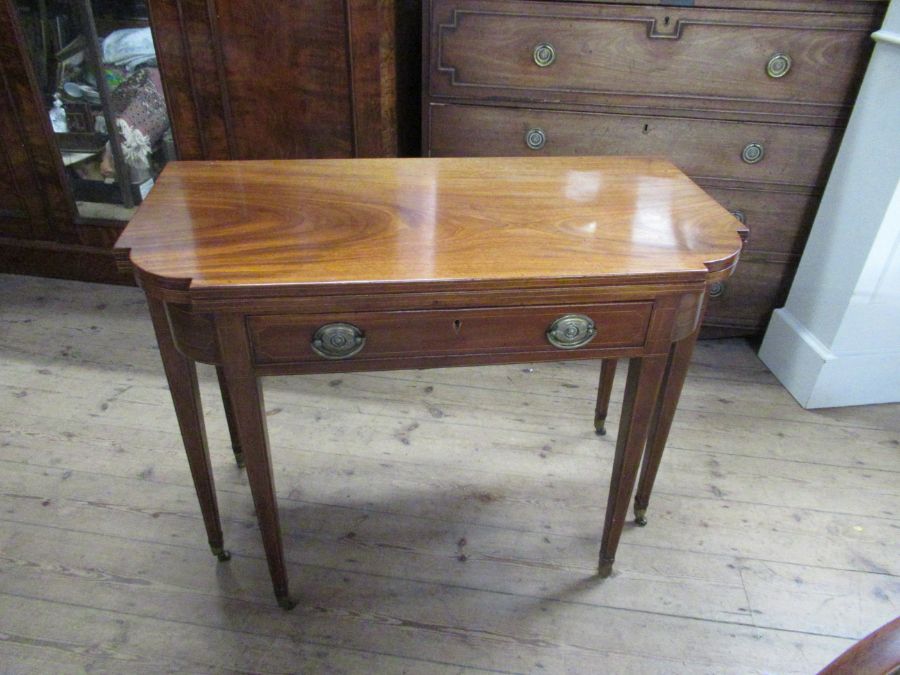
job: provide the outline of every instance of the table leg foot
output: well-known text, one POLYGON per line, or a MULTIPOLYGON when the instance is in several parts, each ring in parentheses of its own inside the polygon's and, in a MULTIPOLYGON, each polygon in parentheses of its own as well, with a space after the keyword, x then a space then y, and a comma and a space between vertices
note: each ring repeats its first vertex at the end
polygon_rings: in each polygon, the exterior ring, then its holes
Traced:
POLYGON ((599 563, 598 570, 598 576, 601 578, 607 578, 611 576, 613 569, 613 559, 601 559, 599 563))
POLYGON ((247 477, 256 513, 274 593, 283 608, 292 604, 288 596, 288 583, 271 460, 268 443, 264 402, 261 384, 253 369, 252 349, 243 317, 238 314, 223 313, 216 316, 216 334, 223 364, 221 380, 223 395, 229 402, 237 435, 232 444, 241 448, 245 458, 247 477))
POLYGON ((652 490, 671 427, 677 405, 687 372, 692 352, 699 329, 671 347, 659 396, 654 410, 642 463, 641 471, 634 499, 635 524, 643 528, 647 523, 646 514, 652 490))
POLYGON ((195 363, 178 351, 171 332, 165 302, 147 295, 147 300, 167 380, 171 394, 194 486, 203 518, 207 540, 216 555, 222 550, 223 538, 204 423, 200 391, 195 363))
POLYGON ((288 595, 276 595, 276 599, 278 604, 283 610, 288 611, 292 610, 297 605, 297 601, 293 599, 288 595))
POLYGON ((231 559, 231 553, 227 550, 222 547, 218 546, 211 546, 212 553, 215 555, 220 562, 225 562, 231 559))
POLYGON ((630 360, 622 409, 622 415, 617 434, 617 439, 599 555, 599 573, 602 577, 609 576, 628 513, 635 482, 640 465, 641 454, 646 444, 649 426, 649 412, 655 402, 667 361, 667 355, 650 356, 630 360))
POLYGON ((634 512, 635 514, 635 524, 641 527, 647 526, 646 512, 646 508, 635 508, 634 512))
POLYGON ((598 436, 602 436, 606 435, 605 422, 607 417, 617 364, 617 359, 604 359, 601 364, 601 373, 599 382, 595 412, 594 423, 595 431, 598 436))
POLYGON ((223 366, 217 366, 216 371, 219 383, 227 425, 232 444, 232 448, 238 468, 244 468, 244 463, 243 452, 237 427, 235 410, 225 378, 223 366))

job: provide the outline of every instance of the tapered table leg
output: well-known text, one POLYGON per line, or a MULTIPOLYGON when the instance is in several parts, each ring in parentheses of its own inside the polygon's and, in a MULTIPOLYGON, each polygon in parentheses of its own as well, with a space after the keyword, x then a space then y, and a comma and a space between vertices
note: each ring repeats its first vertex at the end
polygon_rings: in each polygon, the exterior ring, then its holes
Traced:
POLYGON ((157 299, 147 296, 149 309, 182 437, 192 477, 212 552, 222 561, 229 560, 230 554, 224 548, 222 531, 210 462, 195 364, 177 350, 172 337, 164 303, 157 299))
POLYGON ((236 424, 232 401, 224 380, 224 372, 221 366, 217 366, 216 371, 220 389, 227 425, 236 462, 238 467, 244 468, 244 459, 236 424))
POLYGON ((605 423, 607 416, 618 360, 616 359, 604 359, 601 363, 601 370, 598 388, 597 400, 595 410, 594 424, 596 433, 601 436, 606 435, 605 423))
POLYGON ((653 487, 663 454, 690 362, 691 356, 699 334, 699 328, 693 334, 672 345, 666 367, 660 392, 652 419, 634 503, 635 522, 640 526, 647 525, 646 512, 653 487))
POLYGON ((240 446, 243 450, 244 460, 276 599, 282 608, 291 609, 297 604, 290 598, 268 441, 263 396, 259 380, 252 369, 251 350, 243 319, 240 315, 223 314, 216 317, 216 328, 221 358, 224 387, 231 403, 240 446))
POLYGON ((652 412, 667 362, 667 355, 638 358, 632 358, 629 362, 625 393, 614 459, 600 552, 598 574, 604 578, 611 574, 616 552, 627 514, 630 499, 638 472, 642 452, 645 446, 652 412))

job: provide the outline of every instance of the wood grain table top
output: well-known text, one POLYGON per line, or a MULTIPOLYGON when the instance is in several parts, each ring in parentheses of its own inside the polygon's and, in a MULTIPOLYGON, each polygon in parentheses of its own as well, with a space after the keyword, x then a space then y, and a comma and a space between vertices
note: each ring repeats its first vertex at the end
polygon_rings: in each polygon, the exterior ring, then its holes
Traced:
POLYGON ((464 286, 470 282, 490 282, 500 287, 538 279, 554 284, 589 279, 616 282, 653 279, 696 280, 727 273, 738 262, 743 226, 672 164, 656 157, 538 157, 534 158, 372 159, 170 163, 118 242, 141 273, 163 280, 178 280, 191 289, 231 289, 255 286, 351 287, 364 282, 369 290, 404 288, 411 284, 464 286))

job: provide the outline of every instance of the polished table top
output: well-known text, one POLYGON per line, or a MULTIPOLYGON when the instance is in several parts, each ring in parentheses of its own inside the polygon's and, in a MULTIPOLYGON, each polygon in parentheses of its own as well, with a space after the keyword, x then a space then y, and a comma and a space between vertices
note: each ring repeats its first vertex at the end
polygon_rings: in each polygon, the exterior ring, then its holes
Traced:
POLYGON ((419 286, 464 288, 468 283, 490 281, 496 288, 543 280, 551 284, 584 279, 690 281, 725 276, 736 263, 742 245, 737 221, 669 162, 653 157, 539 157, 507 159, 497 158, 312 160, 170 163, 118 242, 139 271, 162 279, 179 280, 188 288, 235 290, 249 286, 304 286, 309 290, 350 292, 357 283, 365 282, 367 292, 419 286))
POLYGON ((644 524, 649 497, 697 334, 710 281, 727 277, 736 265, 745 228, 669 162, 652 158, 526 158, 402 159, 171 163, 118 242, 121 252, 127 251, 145 290, 211 548, 219 560, 227 560, 205 435, 195 360, 216 364, 236 460, 246 467, 275 594, 281 607, 291 608, 259 376, 586 358, 605 358, 595 411, 595 430, 603 433, 617 357, 630 358, 599 556, 598 574, 609 577, 638 471, 642 472, 635 496, 636 522, 644 524))

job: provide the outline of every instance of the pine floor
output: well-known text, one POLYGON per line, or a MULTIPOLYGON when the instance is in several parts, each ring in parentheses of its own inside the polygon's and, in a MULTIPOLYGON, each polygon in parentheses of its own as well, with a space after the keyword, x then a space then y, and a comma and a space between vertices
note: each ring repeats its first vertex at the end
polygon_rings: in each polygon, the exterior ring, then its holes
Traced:
MULTIPOLYGON (((0 275, 0 671, 6 673, 149 672, 356 673, 811 673, 900 611, 900 405, 809 411, 800 408, 741 340, 704 341, 698 347, 644 529, 626 527, 612 579, 593 576, 616 431, 597 439, 590 428, 598 364, 586 362, 266 379, 265 391, 290 578, 300 605, 288 614, 274 604, 245 476, 233 463, 213 369, 201 366, 204 405, 230 563, 220 564, 210 555, 142 294, 136 289, 0 275)), ((623 377, 618 378, 611 413, 618 415, 623 377)))

